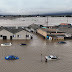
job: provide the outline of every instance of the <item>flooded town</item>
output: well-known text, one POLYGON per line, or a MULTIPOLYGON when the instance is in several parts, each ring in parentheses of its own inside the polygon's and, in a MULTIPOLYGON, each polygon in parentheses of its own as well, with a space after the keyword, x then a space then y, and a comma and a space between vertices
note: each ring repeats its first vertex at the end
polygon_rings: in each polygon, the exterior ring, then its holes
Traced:
POLYGON ((65 17, 48 17, 36 17, 26 18, 24 17, 12 19, 3 18, 3 16, 0 20, 0 45, 0 71, 3 72, 10 72, 8 71, 17 72, 48 72, 72 72, 72 67, 71 69, 72 63, 72 34, 71 29, 72 31, 71 19, 72 19, 70 16, 69 18, 65 17), (13 56, 17 56, 18 58, 18 59, 15 57, 13 56), (43 23, 39 23, 42 21, 43 21, 43 23), (26 22, 25 20, 27 20, 27 24, 26 22), (67 20, 68 18, 68 22, 67 20), (30 22, 31 20, 31 24, 30 22), (45 26, 44 24, 45 22, 45 26), (53 24, 54 22, 54 26, 53 24), (36 22, 38 23, 35 23, 36 22), (59 23, 56 23, 57 22, 59 23))
POLYGON ((0 72, 72 72, 72 5, 72 0, 36 0, 0 0, 0 72))

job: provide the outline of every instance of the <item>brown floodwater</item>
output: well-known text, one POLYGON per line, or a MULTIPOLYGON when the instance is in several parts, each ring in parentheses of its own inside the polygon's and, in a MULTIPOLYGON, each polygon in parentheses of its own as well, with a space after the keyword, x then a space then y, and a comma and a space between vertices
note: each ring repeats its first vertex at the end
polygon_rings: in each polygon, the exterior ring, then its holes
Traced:
POLYGON ((1 43, 12 42, 12 46, 8 47, 4 47, 0 46, 0 72, 72 72, 72 40, 66 40, 66 44, 58 44, 57 41, 51 41, 43 39, 43 37, 34 34, 33 37, 33 39, 31 40, 18 40, 8 41, 4 41, 0 40, 0 45, 1 43), (52 55, 50 54, 58 56, 58 60, 50 61, 49 60, 46 64, 45 62, 45 58, 44 60, 45 55, 52 55), (10 60, 5 60, 5 56, 7 56, 8 55, 14 55, 19 57, 19 59, 18 60, 14 60, 8 61, 10 60), (20 46, 20 43, 25 43, 28 45, 24 46, 20 46), (42 59, 41 58, 41 53, 42 55, 42 59), (42 61, 41 63, 41 59, 42 61))

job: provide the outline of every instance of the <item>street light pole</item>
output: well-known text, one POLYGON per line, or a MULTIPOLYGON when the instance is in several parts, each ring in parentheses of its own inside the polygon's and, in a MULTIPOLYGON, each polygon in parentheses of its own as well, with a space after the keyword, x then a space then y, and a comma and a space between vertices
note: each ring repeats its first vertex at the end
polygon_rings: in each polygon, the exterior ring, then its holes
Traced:
POLYGON ((68 22, 68 16, 67 18, 67 24, 68 22))
POLYGON ((41 63, 42 61, 42 52, 41 54, 41 63))

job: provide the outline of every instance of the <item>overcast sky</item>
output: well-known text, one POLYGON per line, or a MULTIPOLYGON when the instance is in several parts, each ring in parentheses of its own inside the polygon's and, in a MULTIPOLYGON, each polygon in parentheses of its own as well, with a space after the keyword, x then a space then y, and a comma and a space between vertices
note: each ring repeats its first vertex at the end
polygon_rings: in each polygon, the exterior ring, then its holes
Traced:
POLYGON ((38 13, 36 14, 41 13, 45 13, 56 12, 67 11, 71 11, 72 9, 72 0, 0 0, 0 13, 4 13, 15 14, 33 14, 38 13))

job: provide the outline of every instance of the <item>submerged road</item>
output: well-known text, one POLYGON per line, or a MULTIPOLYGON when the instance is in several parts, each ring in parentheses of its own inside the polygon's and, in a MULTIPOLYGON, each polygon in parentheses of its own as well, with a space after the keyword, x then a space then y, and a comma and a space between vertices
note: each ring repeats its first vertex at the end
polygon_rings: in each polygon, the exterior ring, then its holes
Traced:
POLYGON ((33 40, 21 40, 5 41, 1 41, 0 39, 0 44, 3 43, 8 42, 12 42, 12 46, 8 47, 4 47, 0 46, 0 71, 3 72, 72 72, 72 40, 67 40, 66 43, 68 44, 58 44, 57 41, 49 41, 42 38, 41 36, 37 35, 33 35, 33 40), (44 56, 46 55, 50 55, 52 54, 58 56, 59 59, 55 61, 48 61, 46 64, 45 61, 44 56), (7 56, 8 55, 15 55, 19 57, 19 60, 15 60, 9 61, 5 60, 5 56, 7 56), (20 43, 25 43, 28 45, 24 46, 20 46, 20 43))

